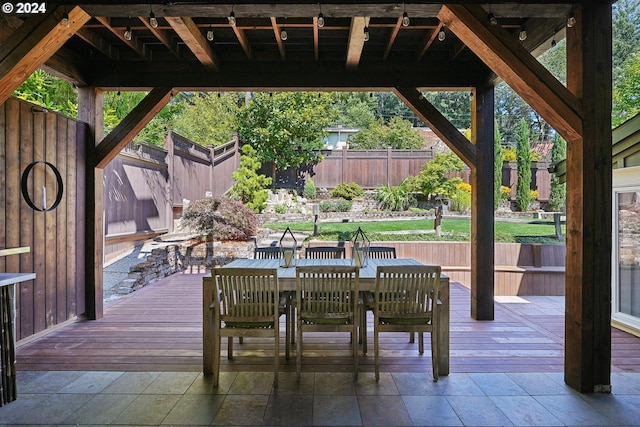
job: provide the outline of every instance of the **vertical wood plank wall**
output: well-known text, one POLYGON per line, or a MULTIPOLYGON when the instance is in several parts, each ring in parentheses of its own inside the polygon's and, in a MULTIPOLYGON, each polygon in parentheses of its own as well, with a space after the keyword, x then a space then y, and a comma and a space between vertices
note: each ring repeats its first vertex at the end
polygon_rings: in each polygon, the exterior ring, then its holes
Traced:
MULTIPOLYGON (((16 302, 18 315, 16 320, 17 338, 19 340, 63 322, 77 315, 77 295, 83 293, 77 289, 82 285, 83 272, 78 263, 83 253, 78 251, 78 243, 84 240, 82 227, 78 227, 77 221, 82 215, 83 206, 77 204, 84 199, 78 196, 78 162, 85 162, 78 153, 84 153, 83 149, 78 150, 78 122, 10 97, 0 108, 0 247, 5 248, 29 245, 31 252, 0 261, 0 272, 36 272, 36 279, 16 285, 16 302), (22 174, 26 167, 34 161, 47 161, 54 165, 62 175, 63 187, 62 201, 55 210, 44 212, 35 211, 28 206, 21 193, 20 186, 22 174)), ((57 190, 55 177, 51 170, 41 164, 33 168, 28 180, 28 190, 35 207, 43 207, 43 186, 47 187, 47 205, 52 206, 57 190)))

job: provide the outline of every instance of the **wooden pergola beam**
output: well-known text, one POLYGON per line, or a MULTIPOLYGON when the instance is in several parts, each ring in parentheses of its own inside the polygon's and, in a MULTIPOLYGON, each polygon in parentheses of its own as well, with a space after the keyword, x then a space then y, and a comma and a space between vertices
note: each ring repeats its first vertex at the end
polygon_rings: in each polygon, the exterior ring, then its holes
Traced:
POLYGON ((217 71, 219 67, 219 61, 215 53, 202 33, 195 23, 192 18, 186 17, 164 17, 173 29, 184 42, 202 65, 207 69, 217 71))
POLYGON ((351 71, 356 70, 360 61, 365 42, 364 37, 364 28, 368 25, 369 17, 360 17, 356 16, 351 19, 347 51, 346 70, 351 71))
POLYGON ((284 45, 283 41, 281 37, 281 28, 277 21, 277 17, 270 17, 270 19, 273 29, 275 39, 278 46, 279 51, 282 62, 286 60, 286 54, 284 45))
POLYGON ((167 31, 156 27, 152 26, 148 17, 139 17, 140 20, 155 37, 169 50, 169 52, 179 59, 182 59, 177 49, 177 44, 172 41, 171 37, 167 31))
POLYGON ((513 36, 500 26, 487 24, 487 14, 480 5, 446 4, 441 9, 438 15, 439 19, 469 48, 549 123, 567 140, 574 140, 582 137, 582 103, 530 54, 513 36))
POLYGON ((427 32, 421 41, 420 46, 416 51, 416 61, 420 61, 426 53, 435 40, 439 32, 442 27, 442 23, 440 22, 437 27, 432 30, 428 31, 427 32))
POLYGON ((449 146, 465 163, 468 167, 475 167, 477 159, 476 148, 463 134, 426 99, 418 89, 413 88, 397 87, 394 92, 422 121, 429 125, 433 132, 449 146))
POLYGON ((92 160, 94 168, 103 168, 137 135, 157 114, 170 100, 172 92, 172 88, 164 87, 159 87, 152 90, 96 147, 92 160))
POLYGON ((120 28, 113 27, 111 24, 110 18, 106 17, 96 16, 95 19, 99 22, 121 41, 128 46, 140 56, 148 60, 150 59, 149 55, 144 46, 137 37, 133 33, 131 40, 127 40, 124 36, 124 31, 120 28))
POLYGON ((383 56, 383 60, 386 61, 396 39, 402 24, 403 16, 399 16, 396 23, 393 27, 389 36, 384 52, 383 56))
POLYGON ((84 10, 77 6, 69 10, 61 6, 41 15, 33 16, 23 23, 0 47, 0 104, 4 103, 9 96, 37 69, 58 51, 68 39, 91 18, 84 10), (68 16, 66 22, 62 22, 63 18, 68 16))

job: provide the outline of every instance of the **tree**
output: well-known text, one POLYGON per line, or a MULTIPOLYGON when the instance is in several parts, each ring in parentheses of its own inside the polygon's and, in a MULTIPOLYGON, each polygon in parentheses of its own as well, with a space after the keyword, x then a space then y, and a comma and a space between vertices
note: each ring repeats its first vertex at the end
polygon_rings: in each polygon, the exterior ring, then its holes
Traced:
POLYGON ((530 144, 530 129, 526 120, 521 119, 519 123, 518 134, 518 141, 516 149, 517 153, 517 173, 518 177, 516 189, 516 205, 519 211, 527 212, 531 197, 530 189, 531 183, 531 167, 530 144))
POLYGON ((640 0, 620 0, 613 5, 613 51, 612 60, 614 79, 614 83, 620 76, 624 75, 623 65, 632 54, 638 53, 640 44, 640 0))
MULTIPOLYGON (((561 211, 566 203, 566 183, 561 183, 558 177, 554 173, 551 177, 550 186, 551 186, 549 199, 547 205, 547 209, 551 211, 561 211)), ((554 144, 552 149, 551 160, 555 165, 566 158, 566 142, 561 136, 557 135, 554 141, 554 144)))
POLYGON ((425 196, 432 199, 437 196, 451 197, 458 191, 457 185, 464 181, 459 177, 449 178, 446 176, 452 172, 460 172, 464 167, 464 163, 454 153, 450 152, 436 155, 433 159, 424 164, 422 171, 418 175, 407 178, 403 184, 408 189, 415 192, 420 192, 425 196))
POLYGON ((638 89, 640 86, 640 53, 631 55, 622 67, 623 71, 620 75, 615 84, 613 95, 612 124, 614 127, 633 117, 640 112, 640 93, 638 89))
POLYGON ((59 112, 73 118, 77 118, 77 91, 70 83, 60 79, 40 69, 38 69, 14 91, 13 95, 24 100, 41 106, 49 110, 59 112))
POLYGON ((494 123, 494 210, 498 210, 502 196, 501 190, 502 182, 502 168, 503 164, 502 157, 501 136, 497 123, 494 123))
POLYGON ((231 198, 240 201, 256 213, 262 212, 266 206, 266 201, 268 198, 268 191, 265 189, 271 184, 272 179, 263 175, 258 174, 261 164, 256 158, 256 151, 249 145, 242 146, 242 153, 239 166, 237 170, 233 172, 232 176, 235 181, 230 191, 231 198))
POLYGON ((377 108, 376 103, 376 99, 361 92, 342 92, 333 94, 334 100, 334 108, 337 115, 335 123, 350 127, 364 129, 374 124, 376 120, 375 115, 377 108))
POLYGON ((173 130, 199 144, 218 146, 231 141, 236 130, 236 116, 238 109, 238 95, 234 93, 215 94, 210 92, 196 93, 186 99, 184 108, 180 115, 176 116, 173 122, 173 130))
POLYGON ((255 148, 259 160, 263 162, 273 162, 272 177, 275 177, 275 169, 316 165, 321 159, 321 154, 317 151, 323 148, 322 140, 324 128, 334 122, 335 113, 331 106, 332 98, 330 94, 323 93, 297 92, 290 93, 285 92, 269 94, 265 93, 255 93, 252 99, 238 111, 238 129, 241 139, 255 148))
POLYGON ((411 123, 398 117, 393 117, 387 126, 378 121, 368 128, 361 130, 355 134, 349 144, 349 147, 353 149, 385 149, 388 147, 395 149, 418 149, 423 147, 424 143, 424 139, 417 130, 412 129, 411 123))

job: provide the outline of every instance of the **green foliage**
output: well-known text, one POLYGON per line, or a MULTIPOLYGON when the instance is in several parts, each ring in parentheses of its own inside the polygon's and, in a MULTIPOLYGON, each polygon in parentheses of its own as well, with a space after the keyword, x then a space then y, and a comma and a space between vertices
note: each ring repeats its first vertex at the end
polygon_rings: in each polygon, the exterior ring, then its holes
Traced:
POLYGON ((425 197, 434 197, 438 195, 446 197, 451 197, 457 192, 457 184, 461 183, 462 179, 458 177, 448 178, 447 175, 453 172, 459 172, 463 170, 464 164, 453 152, 436 155, 433 159, 424 164, 422 171, 417 176, 406 178, 405 183, 408 190, 422 193, 425 197))
POLYGON ((517 154, 517 173, 518 179, 516 189, 516 207, 521 211, 527 211, 531 200, 530 188, 531 184, 531 170, 530 143, 530 132, 528 123, 521 118, 518 133, 518 143, 516 148, 517 154))
POLYGON ((259 223, 259 221, 255 213, 240 202, 224 196, 223 197, 202 199, 194 202, 183 212, 182 220, 182 224, 196 232, 211 236, 215 241, 245 241, 256 234, 259 223))
POLYGON ((342 124, 343 126, 363 129, 375 124, 375 115, 377 104, 375 99, 362 92, 340 92, 334 94, 335 103, 334 107, 338 116, 336 123, 342 124))
POLYGON ((364 195, 364 191, 362 187, 358 184, 354 182, 349 183, 341 183, 331 191, 330 195, 333 197, 346 199, 347 200, 351 200, 355 198, 361 197, 364 195))
POLYGON ((471 95, 469 90, 463 91, 451 91, 429 92, 424 93, 425 98, 429 101, 458 129, 466 129, 471 127, 471 95))
POLYGON ((241 108, 238 113, 238 130, 241 138, 245 143, 249 143, 256 149, 259 160, 263 162, 273 162, 275 168, 282 169, 317 164, 322 158, 318 151, 323 148, 323 129, 333 123, 334 111, 331 106, 332 98, 330 94, 323 93, 319 94, 307 92, 283 92, 270 95, 266 93, 256 93, 249 103, 241 108))
POLYGON ((465 183, 460 183, 457 187, 456 192, 450 197, 451 203, 450 207, 452 211, 457 211, 461 213, 469 213, 471 209, 471 186, 465 183))
POLYGON ((395 149, 417 149, 422 148, 424 144, 424 140, 418 131, 413 129, 410 122, 399 117, 395 117, 390 120, 388 125, 385 125, 381 122, 376 122, 355 134, 349 143, 350 149, 385 149, 388 147, 395 149))
POLYGON ((617 126, 630 119, 640 112, 640 52, 632 55, 623 63, 621 76, 616 80, 613 95, 612 125, 617 126))
MULTIPOLYGON (((551 177, 550 192, 549 199, 547 203, 547 209, 550 211, 561 211, 566 203, 566 183, 561 183, 558 177, 554 173, 551 177)), ((554 145, 552 149, 551 160, 554 164, 566 159, 566 141, 558 135, 554 141, 554 145)))
POLYGON ((238 109, 238 95, 234 93, 215 94, 210 92, 204 93, 195 93, 186 100, 183 112, 174 119, 173 130, 195 142, 204 146, 209 145, 218 146, 231 141, 236 130, 236 116, 238 109))
POLYGON ((316 187, 311 177, 307 177, 304 184, 302 196, 307 199, 310 200, 316 199, 317 195, 317 192, 316 187))
POLYGON ((501 150, 501 156, 503 161, 515 161, 517 160, 517 156, 516 149, 513 145, 508 147, 501 150))
POLYGON ((287 213, 287 206, 284 204, 278 204, 274 206, 275 213, 279 214, 283 214, 287 213))
POLYGON ((271 183, 271 178, 257 173, 261 166, 261 164, 256 158, 255 150, 249 145, 242 146, 242 154, 238 169, 234 171, 232 176, 235 181, 230 191, 231 197, 242 202, 249 208, 255 212, 262 212, 266 206, 266 201, 268 198, 268 192, 266 189, 271 183))
POLYGON ((614 76, 614 82, 620 77, 624 76, 623 65, 633 54, 639 53, 640 39, 640 0, 618 0, 613 6, 613 44, 612 61, 614 76))
POLYGON ((61 113, 69 117, 77 118, 77 91, 71 84, 52 75, 42 70, 38 69, 19 86, 13 94, 16 97, 41 106, 49 110, 61 113))
POLYGON ((321 212, 346 212, 351 210, 352 204, 351 200, 342 199, 337 201, 323 201, 319 203, 319 208, 321 212))
POLYGON ((405 211, 413 203, 415 199, 412 193, 404 186, 395 186, 383 185, 376 188, 375 199, 382 204, 383 209, 394 211, 405 211))
POLYGON ((499 129, 496 122, 494 120, 494 210, 497 210, 500 204, 501 198, 502 172, 503 161, 502 158, 502 154, 501 137, 499 129))

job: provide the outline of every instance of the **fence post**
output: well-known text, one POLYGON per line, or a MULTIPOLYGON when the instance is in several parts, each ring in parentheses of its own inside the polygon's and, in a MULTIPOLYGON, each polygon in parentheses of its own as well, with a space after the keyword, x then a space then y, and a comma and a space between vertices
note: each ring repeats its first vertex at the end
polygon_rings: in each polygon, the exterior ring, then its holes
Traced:
POLYGON ((339 182, 346 182, 347 170, 347 166, 348 161, 347 157, 348 153, 348 148, 343 148, 342 157, 342 178, 339 182))
POLYGON ((210 167, 209 171, 210 173, 209 182, 211 194, 215 197, 216 196, 215 187, 215 147, 211 144, 210 144, 206 146, 209 150, 209 155, 210 167))
POLYGON ((165 161, 167 165, 167 182, 166 189, 167 223, 168 221, 167 228, 170 232, 174 232, 174 219, 173 202, 175 185, 174 181, 175 177, 174 172, 174 146, 173 133, 169 132, 165 137, 165 147, 167 151, 167 156, 165 161))
POLYGON ((391 165, 392 153, 392 149, 389 145, 389 147, 387 147, 386 172, 386 180, 387 186, 391 187, 391 165))

